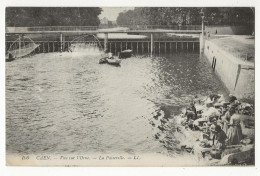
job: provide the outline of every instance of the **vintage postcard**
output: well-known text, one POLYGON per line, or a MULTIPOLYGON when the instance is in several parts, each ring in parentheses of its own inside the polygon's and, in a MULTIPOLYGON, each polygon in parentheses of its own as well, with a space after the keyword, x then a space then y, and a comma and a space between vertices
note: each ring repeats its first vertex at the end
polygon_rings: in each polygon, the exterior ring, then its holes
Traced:
POLYGON ((60 7, 6 6, 5 11, 5 48, 6 140, 6 166, 160 166, 255 166, 255 7, 213 7, 167 7, 163 6, 153 7, 93 7, 83 6, 60 7))

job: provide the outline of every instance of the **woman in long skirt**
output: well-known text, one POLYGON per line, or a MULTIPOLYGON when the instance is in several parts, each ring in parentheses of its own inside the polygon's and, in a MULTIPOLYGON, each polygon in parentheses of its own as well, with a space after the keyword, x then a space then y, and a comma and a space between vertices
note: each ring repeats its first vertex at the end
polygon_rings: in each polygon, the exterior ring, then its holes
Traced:
POLYGON ((231 116, 230 122, 230 126, 227 132, 227 135, 230 145, 235 145, 239 144, 242 139, 242 131, 240 123, 240 118, 238 114, 235 114, 231 116))
POLYGON ((236 111, 232 108, 230 108, 225 114, 222 118, 221 116, 222 129, 225 133, 226 134, 227 134, 230 122, 231 117, 235 112, 236 111))
POLYGON ((227 134, 229 122, 230 120, 231 115, 230 117, 230 113, 228 110, 222 118, 221 116, 222 129, 225 133, 226 134, 227 134))

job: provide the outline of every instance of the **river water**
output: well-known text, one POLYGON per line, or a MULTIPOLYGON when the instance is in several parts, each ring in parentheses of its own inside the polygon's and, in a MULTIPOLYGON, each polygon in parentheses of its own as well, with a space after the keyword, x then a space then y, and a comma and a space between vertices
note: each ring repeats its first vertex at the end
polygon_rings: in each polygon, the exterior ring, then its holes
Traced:
POLYGON ((54 153, 125 153, 129 154, 148 153, 156 153, 162 155, 178 155, 179 151, 177 149, 178 139, 174 139, 174 131, 166 138, 157 138, 167 132, 165 125, 175 114, 179 114, 182 108, 186 106, 195 95, 206 95, 212 92, 226 93, 224 88, 205 60, 195 53, 182 53, 155 57, 139 56, 122 60, 121 67, 117 67, 105 64, 99 66, 100 53, 90 51, 81 53, 44 53, 6 63, 6 148, 8 153, 29 154, 54 153), (171 143, 170 147, 164 144, 171 143))

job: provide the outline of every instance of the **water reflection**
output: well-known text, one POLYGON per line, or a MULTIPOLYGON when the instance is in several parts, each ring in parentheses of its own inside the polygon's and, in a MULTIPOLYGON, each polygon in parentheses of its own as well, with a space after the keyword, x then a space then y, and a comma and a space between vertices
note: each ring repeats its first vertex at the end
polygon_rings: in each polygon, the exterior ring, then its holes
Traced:
POLYGON ((225 93, 224 89, 206 63, 205 59, 200 59, 198 54, 177 54, 151 57, 139 56, 123 60, 120 68, 98 63, 100 56, 99 50, 81 53, 57 53, 39 54, 32 57, 20 59, 6 64, 6 124, 7 152, 12 153, 133 153, 159 153, 167 155, 174 155, 178 153, 178 140, 175 136, 174 131, 169 129, 174 129, 174 125, 169 123, 174 114, 180 113, 180 109, 187 105, 194 95, 205 95, 211 92, 225 93))

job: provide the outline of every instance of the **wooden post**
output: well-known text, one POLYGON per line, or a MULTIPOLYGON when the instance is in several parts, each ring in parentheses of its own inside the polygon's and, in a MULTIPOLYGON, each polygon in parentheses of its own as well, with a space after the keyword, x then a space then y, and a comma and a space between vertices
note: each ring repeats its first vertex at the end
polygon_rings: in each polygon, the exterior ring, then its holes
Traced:
POLYGON ((181 42, 181 48, 183 52, 183 42, 181 42))
POLYGON ((107 48, 108 38, 108 33, 105 33, 104 42, 104 52, 107 52, 107 48))
POLYGON ((144 46, 142 41, 142 55, 144 51, 144 46))
POLYGON ((193 43, 193 52, 194 50, 194 41, 193 43))
POLYGON ((160 53, 160 45, 161 43, 159 41, 159 55, 160 53))
POLYGON ((187 43, 187 52, 188 50, 188 41, 187 43))
POLYGON ((62 52, 63 48, 62 42, 63 38, 62 33, 60 33, 60 52, 62 52))
POLYGON ((177 48, 178 42, 176 42, 176 51, 177 53, 177 48))
POLYGON ((47 45, 48 48, 47 51, 49 54, 49 41, 46 42, 48 42, 47 45))
POLYGON ((122 52, 122 41, 121 43, 121 47, 120 48, 122 52))
POLYGON ((42 52, 45 53, 45 42, 42 42, 43 49, 42 52))
POLYGON ((137 43, 137 55, 138 53, 138 41, 137 43))
POLYGON ((128 42, 126 40, 126 49, 127 51, 127 46, 128 42))
POLYGON ((109 46, 110 49, 109 52, 111 52, 111 41, 109 44, 110 48, 109 46))
POLYGON ((115 55, 116 53, 116 41, 115 43, 115 55))
MULTIPOLYGON (((36 53, 39 53, 40 51, 40 46, 39 44, 36 50, 35 48, 36 53)), ((39 43, 40 45, 40 42, 39 43)))
POLYGON ((151 56, 152 58, 153 52, 154 40, 153 35, 151 32, 151 56))
POLYGON ((131 50, 133 50, 133 42, 131 42, 131 50))
POLYGON ((165 41, 165 55, 166 53, 166 46, 167 46, 165 41))
POLYGON ((67 48, 66 47, 66 37, 64 35, 63 40, 64 46, 63 47, 64 49, 62 50, 69 49, 67 48))
POLYGON ((171 45, 172 45, 170 41, 170 51, 171 53, 172 47, 171 45))
POLYGON ((22 48, 21 43, 21 35, 19 35, 19 57, 21 53, 21 46, 22 48))
MULTIPOLYGON (((241 64, 238 64, 238 67, 236 79, 234 89, 235 92, 235 88, 236 88, 239 77, 241 70, 241 64)), ((216 65, 216 60, 215 63, 216 65)), ((215 67, 214 68, 215 70, 215 67)))
POLYGON ((148 47, 148 52, 147 50, 148 54, 150 50, 149 46, 149 42, 147 42, 148 46, 147 49, 148 47))

